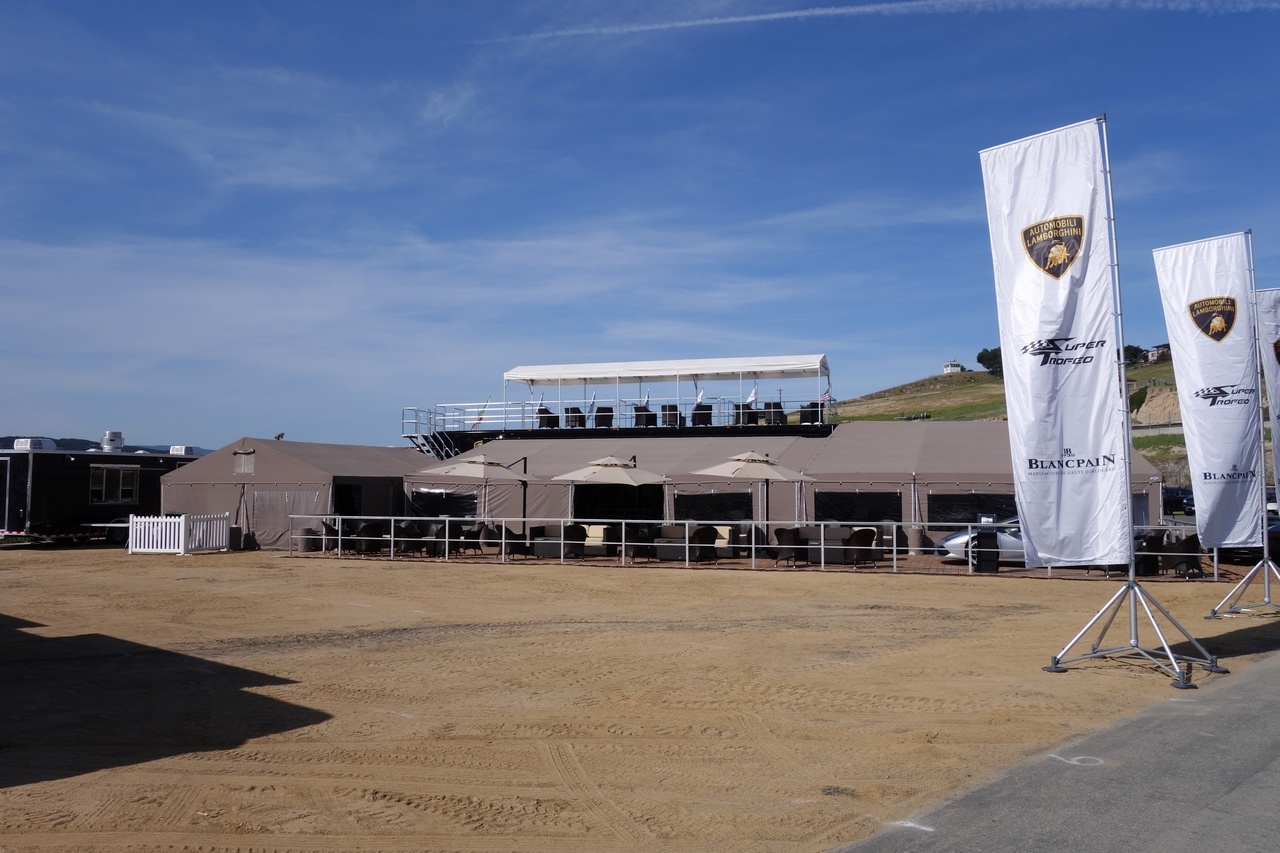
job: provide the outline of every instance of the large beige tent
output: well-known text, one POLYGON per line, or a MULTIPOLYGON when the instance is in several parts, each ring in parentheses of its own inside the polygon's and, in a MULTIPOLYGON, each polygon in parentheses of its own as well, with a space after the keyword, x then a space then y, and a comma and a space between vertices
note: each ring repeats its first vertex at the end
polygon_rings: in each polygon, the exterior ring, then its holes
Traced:
MULTIPOLYGON (((552 479, 607 455, 628 460, 634 455, 640 468, 669 477, 656 506, 649 504, 654 520, 703 517, 718 520, 763 518, 762 490, 753 484, 699 476, 690 473, 752 450, 811 478, 815 482, 773 484, 769 521, 818 520, 907 522, 926 536, 929 525, 974 522, 982 515, 1014 514, 1012 463, 1006 422, 895 421, 842 423, 827 437, 753 435, 739 431, 722 435, 639 438, 527 439, 494 440, 474 451, 533 476, 524 495, 517 483, 496 489, 489 495, 492 514, 499 517, 582 518, 585 506, 574 498, 568 483, 552 479)), ((1135 452, 1132 467, 1135 523, 1144 524, 1158 519, 1160 473, 1135 452)), ((421 472, 405 477, 407 490, 448 489, 450 485, 421 472)))
POLYGON ((162 512, 173 514, 231 513, 232 524, 240 528, 244 543, 267 549, 288 547, 289 515, 326 514, 381 516, 405 514, 404 475, 434 461, 414 448, 340 445, 251 438, 245 437, 161 477, 162 512))

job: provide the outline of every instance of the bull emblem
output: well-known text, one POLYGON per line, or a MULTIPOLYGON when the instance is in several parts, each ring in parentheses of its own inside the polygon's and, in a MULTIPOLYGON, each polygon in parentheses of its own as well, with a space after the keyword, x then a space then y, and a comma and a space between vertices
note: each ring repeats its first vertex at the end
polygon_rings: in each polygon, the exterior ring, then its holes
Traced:
POLYGON ((1216 342, 1220 342, 1228 336, 1233 329, 1237 311, 1237 304, 1235 298, 1218 296, 1201 299, 1189 304, 1188 309, 1191 318, 1202 334, 1216 342))
POLYGON ((1049 250, 1045 263, 1045 268, 1047 269, 1065 264, 1069 262, 1070 258, 1067 248, 1061 241, 1055 241, 1049 250))
POLYGON ((1061 279, 1077 260, 1082 250, 1085 226, 1083 217, 1078 215, 1063 215, 1035 223, 1023 229, 1021 234, 1024 249, 1032 262, 1043 272, 1055 279, 1061 279))

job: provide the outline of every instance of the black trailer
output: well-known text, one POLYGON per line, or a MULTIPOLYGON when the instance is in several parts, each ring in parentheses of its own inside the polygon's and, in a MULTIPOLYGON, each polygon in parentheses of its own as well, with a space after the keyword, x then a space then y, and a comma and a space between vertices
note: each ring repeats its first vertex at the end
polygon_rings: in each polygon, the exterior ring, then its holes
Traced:
POLYGON ((106 526, 127 524, 129 515, 159 515, 161 511, 160 476, 196 459, 190 454, 54 449, 0 449, 0 539, 16 536, 38 539, 86 542, 95 537, 122 544, 127 539, 127 528, 106 526))

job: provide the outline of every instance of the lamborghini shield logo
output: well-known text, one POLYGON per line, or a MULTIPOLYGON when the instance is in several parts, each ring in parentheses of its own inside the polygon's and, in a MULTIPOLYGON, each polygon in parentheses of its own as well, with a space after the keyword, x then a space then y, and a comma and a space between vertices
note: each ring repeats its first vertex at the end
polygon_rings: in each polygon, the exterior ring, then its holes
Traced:
POLYGON ((1041 270, 1055 279, 1061 279, 1078 257, 1083 243, 1084 229, 1084 217, 1071 215, 1057 217, 1032 224, 1022 230, 1023 247, 1031 261, 1041 270))
POLYGON ((1234 326, 1237 310, 1236 298, 1228 297, 1208 297, 1189 304, 1188 309, 1191 319, 1203 334, 1216 342, 1220 342, 1228 336, 1234 326))

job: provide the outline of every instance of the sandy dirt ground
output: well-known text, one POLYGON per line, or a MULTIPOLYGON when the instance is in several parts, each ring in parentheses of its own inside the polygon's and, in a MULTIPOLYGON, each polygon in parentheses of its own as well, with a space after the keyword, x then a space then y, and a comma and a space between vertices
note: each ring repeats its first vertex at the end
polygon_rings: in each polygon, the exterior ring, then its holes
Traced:
MULTIPOLYGON (((289 557, 267 552, 176 557, 128 555, 118 550, 0 547, 0 851, 822 851, 858 839, 1021 761, 1152 704, 1191 697, 1149 666, 1111 660, 1089 662, 1057 676, 1040 669, 1122 585, 1122 581, 722 570, 549 563, 409 562, 289 557)), ((1280 646, 1280 623, 1257 617, 1203 620, 1231 587, 1226 583, 1166 581, 1146 587, 1235 672, 1280 646)), ((1197 672, 1193 680, 1208 690, 1233 676, 1197 672)))

